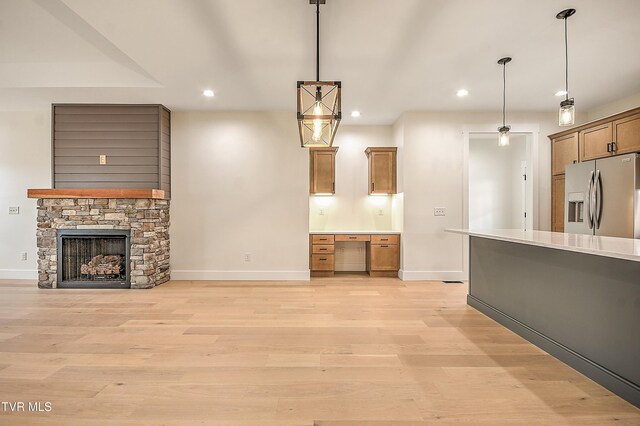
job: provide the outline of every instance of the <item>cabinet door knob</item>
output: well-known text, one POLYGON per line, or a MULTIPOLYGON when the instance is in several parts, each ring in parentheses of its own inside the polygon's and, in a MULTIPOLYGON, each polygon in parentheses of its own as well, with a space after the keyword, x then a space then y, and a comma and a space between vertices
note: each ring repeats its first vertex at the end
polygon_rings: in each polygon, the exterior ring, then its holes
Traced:
POLYGON ((607 152, 610 153, 611 151, 611 143, 607 143, 607 152))

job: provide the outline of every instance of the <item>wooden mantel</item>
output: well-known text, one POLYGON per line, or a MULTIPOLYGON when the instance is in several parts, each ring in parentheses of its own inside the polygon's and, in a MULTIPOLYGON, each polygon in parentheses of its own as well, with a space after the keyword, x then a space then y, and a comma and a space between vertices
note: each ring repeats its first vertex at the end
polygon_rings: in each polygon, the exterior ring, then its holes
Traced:
POLYGON ((89 198, 119 198, 142 199, 167 199, 165 191, 157 189, 114 189, 70 188, 66 189, 62 188, 54 189, 27 189, 27 197, 37 199, 66 199, 89 198))

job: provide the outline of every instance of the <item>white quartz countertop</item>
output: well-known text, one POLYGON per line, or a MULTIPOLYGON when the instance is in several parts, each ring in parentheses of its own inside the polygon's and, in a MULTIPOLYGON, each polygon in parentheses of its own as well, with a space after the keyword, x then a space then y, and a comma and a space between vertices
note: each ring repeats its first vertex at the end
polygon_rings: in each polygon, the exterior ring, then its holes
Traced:
POLYGON ((325 230, 323 231, 310 231, 309 234, 346 234, 363 235, 367 235, 371 234, 372 235, 383 234, 387 235, 388 234, 402 234, 398 231, 366 231, 361 230, 357 231, 339 231, 325 230))
POLYGON ((622 259, 640 262, 640 239, 621 238, 542 231, 527 231, 515 229, 487 230, 447 229, 446 232, 454 233, 503 241, 519 243, 555 249, 622 259))

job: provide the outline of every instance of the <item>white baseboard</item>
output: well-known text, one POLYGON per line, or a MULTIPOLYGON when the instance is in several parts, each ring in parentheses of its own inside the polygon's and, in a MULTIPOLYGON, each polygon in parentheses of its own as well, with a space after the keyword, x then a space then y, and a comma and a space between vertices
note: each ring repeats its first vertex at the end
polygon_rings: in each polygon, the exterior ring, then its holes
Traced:
POLYGON ((38 278, 38 270, 7 269, 0 269, 0 279, 16 279, 37 280, 38 278))
POLYGON ((465 275, 464 271, 413 271, 399 270, 399 278, 404 281, 416 281, 420 280, 431 281, 463 281, 467 279, 465 275))
POLYGON ((302 271, 224 271, 202 270, 171 270, 171 280, 227 280, 260 281, 264 280, 269 281, 310 281, 310 270, 302 271))

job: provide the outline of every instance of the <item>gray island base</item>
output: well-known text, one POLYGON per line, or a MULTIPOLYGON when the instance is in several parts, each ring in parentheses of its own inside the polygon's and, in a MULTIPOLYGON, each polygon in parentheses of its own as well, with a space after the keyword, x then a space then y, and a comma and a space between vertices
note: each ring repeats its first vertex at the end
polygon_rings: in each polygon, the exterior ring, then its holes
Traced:
POLYGON ((590 243, 592 247, 581 253, 580 247, 565 249, 546 244, 519 242, 511 238, 495 238, 494 234, 486 237, 473 232, 457 231, 469 235, 469 285, 468 304, 636 406, 640 407, 640 254, 637 241, 631 241, 631 253, 626 241, 615 241, 600 237, 585 236, 584 242, 590 243), (595 254, 601 246, 616 247, 627 245, 620 253, 595 254))

